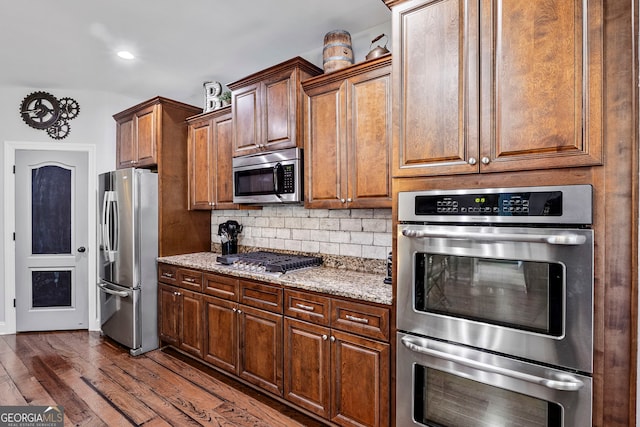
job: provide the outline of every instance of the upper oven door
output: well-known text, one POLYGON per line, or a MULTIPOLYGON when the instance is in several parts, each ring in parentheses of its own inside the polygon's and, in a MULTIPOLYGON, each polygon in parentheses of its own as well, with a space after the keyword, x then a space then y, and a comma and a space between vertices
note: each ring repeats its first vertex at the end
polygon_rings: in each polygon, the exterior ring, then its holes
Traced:
POLYGON ((442 226, 399 224, 398 229, 398 329, 537 361, 592 373, 593 271, 593 231, 584 229, 525 228, 506 227, 442 226))

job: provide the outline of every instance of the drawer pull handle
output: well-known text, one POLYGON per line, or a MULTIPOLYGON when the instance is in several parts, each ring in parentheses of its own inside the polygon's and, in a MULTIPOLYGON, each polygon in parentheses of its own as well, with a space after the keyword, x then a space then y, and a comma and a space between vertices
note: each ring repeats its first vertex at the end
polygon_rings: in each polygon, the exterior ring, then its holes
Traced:
POLYGON ((174 277, 174 275, 170 273, 166 272, 163 272, 162 275, 163 277, 172 278, 174 277))
POLYGON ((361 318, 350 315, 346 315, 345 318, 348 320, 360 323, 367 324, 369 323, 369 320, 365 318, 361 318))
POLYGON ((197 281, 193 278, 187 277, 183 279, 185 280, 184 281, 191 283, 195 283, 197 281))
POLYGON ((303 310, 310 311, 314 311, 314 307, 312 306, 305 305, 300 303, 296 303, 296 307, 297 307, 303 310))

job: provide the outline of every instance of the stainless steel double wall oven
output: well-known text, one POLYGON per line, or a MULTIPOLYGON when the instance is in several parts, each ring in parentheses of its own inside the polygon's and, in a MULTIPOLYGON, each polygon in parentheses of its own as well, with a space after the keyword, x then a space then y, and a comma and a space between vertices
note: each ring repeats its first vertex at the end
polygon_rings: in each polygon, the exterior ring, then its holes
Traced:
POLYGON ((593 274, 592 187, 587 185, 478 189, 446 191, 401 192, 398 197, 397 278, 397 425, 440 426, 591 426, 593 354, 593 274))

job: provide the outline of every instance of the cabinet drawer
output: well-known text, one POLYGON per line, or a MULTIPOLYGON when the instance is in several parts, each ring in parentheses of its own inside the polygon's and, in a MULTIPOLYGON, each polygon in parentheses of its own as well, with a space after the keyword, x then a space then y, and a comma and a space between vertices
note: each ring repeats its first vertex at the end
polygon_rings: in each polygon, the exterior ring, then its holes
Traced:
POLYGON ((365 304, 332 299, 331 306, 331 327, 337 329, 389 342, 389 309, 365 304))
POLYGON ((202 292, 203 273, 201 271, 183 268, 179 268, 177 271, 177 285, 183 288, 192 290, 202 292))
POLYGON ((158 281, 164 283, 176 285, 177 283, 177 267, 172 265, 164 264, 160 263, 158 266, 158 281))
POLYGON ((283 313, 283 290, 278 287, 256 282, 252 282, 244 280, 240 280, 239 283, 240 289, 239 302, 243 304, 277 313, 283 313))
POLYGON ((239 289, 238 279, 233 277, 221 275, 204 273, 203 290, 207 294, 233 301, 238 301, 238 287, 239 289))
POLYGON ((284 314, 287 316, 311 322, 322 325, 328 326, 330 315, 330 300, 329 298, 304 292, 292 291, 288 289, 284 291, 284 314))

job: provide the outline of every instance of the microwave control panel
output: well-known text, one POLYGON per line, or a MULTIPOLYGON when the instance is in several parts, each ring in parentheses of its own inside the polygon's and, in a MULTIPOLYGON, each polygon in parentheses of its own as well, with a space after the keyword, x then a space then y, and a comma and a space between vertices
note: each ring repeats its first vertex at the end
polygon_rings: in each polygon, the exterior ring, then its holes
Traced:
POLYGON ((415 214, 422 216, 436 215, 441 216, 451 215, 462 216, 561 216, 563 212, 562 192, 558 191, 538 192, 490 193, 460 194, 430 195, 415 196, 415 214))
POLYGON ((282 174, 283 172, 282 178, 283 188, 281 192, 285 194, 290 194, 295 192, 295 168, 293 164, 289 164, 285 165, 282 165, 282 174))

